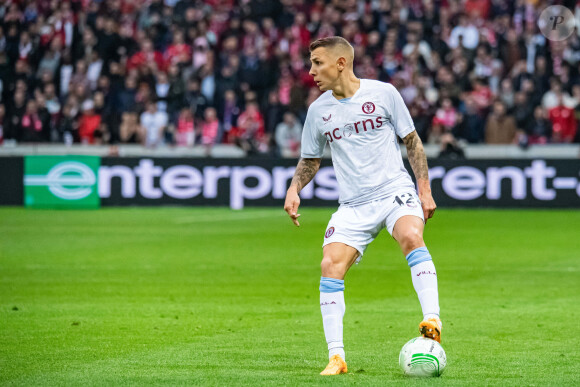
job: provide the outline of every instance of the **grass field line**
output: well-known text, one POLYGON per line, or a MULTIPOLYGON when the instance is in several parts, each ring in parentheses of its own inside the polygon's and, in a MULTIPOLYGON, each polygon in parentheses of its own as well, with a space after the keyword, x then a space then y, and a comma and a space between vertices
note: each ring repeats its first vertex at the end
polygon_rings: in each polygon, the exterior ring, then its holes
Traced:
POLYGON ((192 216, 180 218, 175 219, 174 222, 178 224, 217 222, 229 221, 248 220, 266 218, 282 218, 285 213, 274 213, 271 211, 266 212, 231 213, 220 215, 192 216))

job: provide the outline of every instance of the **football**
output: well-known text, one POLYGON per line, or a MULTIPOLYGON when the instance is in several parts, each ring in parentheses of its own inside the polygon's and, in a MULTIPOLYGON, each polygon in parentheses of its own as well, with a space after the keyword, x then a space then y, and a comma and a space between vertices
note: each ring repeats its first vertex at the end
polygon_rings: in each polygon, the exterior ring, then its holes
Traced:
POLYGON ((444 371, 446 364, 446 354, 442 346, 434 340, 422 337, 416 337, 407 342, 401 349, 399 357, 399 364, 404 374, 411 376, 422 377, 427 377, 440 376, 444 371))

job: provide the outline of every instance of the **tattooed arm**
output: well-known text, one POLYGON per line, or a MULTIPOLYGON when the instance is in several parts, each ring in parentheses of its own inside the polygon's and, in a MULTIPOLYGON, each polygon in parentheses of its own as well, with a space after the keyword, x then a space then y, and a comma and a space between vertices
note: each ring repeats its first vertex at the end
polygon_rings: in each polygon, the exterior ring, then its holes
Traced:
POLYGON ((311 181, 319 169, 321 161, 321 158, 301 158, 296 168, 295 173, 287 193, 284 208, 289 215, 296 226, 300 226, 300 225, 297 219, 300 215, 297 211, 300 204, 299 192, 311 181))
POLYGON ((423 145, 416 131, 413 131, 403 139, 407 149, 407 155, 415 176, 419 190, 419 196, 425 216, 425 221, 433 216, 436 206, 431 193, 430 183, 428 173, 427 159, 424 150, 423 145))

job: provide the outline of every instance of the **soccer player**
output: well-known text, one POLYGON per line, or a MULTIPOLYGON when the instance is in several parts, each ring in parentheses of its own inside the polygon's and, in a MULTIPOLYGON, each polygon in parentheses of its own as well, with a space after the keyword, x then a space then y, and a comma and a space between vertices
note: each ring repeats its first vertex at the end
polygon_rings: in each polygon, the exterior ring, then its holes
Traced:
POLYGON ((410 115, 398 91, 391 84, 355 77, 353 70, 354 49, 346 39, 337 36, 315 40, 310 46, 311 74, 323 94, 309 107, 302 135, 301 157, 286 196, 284 208, 296 226, 299 226, 300 191, 308 184, 318 171, 325 146, 329 144, 339 189, 339 208, 331 217, 324 236, 320 288, 320 303, 324 330, 329 352, 329 364, 320 375, 335 375, 347 372, 343 339, 343 317, 345 312, 344 291, 344 276, 353 263, 360 261, 365 250, 384 227, 398 243, 411 269, 412 281, 420 302, 424 318, 418 327, 422 335, 440 342, 441 328, 436 271, 423 239, 424 221, 433 216, 436 206, 431 194, 426 156, 410 115), (419 190, 418 197, 411 177, 404 167, 397 136, 403 139, 419 190))

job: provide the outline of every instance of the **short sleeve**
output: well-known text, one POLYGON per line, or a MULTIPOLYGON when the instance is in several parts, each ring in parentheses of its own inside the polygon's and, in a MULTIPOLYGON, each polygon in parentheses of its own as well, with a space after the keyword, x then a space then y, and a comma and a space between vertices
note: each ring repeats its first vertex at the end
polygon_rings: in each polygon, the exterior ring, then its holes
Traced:
POLYGON ((301 149, 301 158, 322 158, 326 144, 326 139, 324 135, 318 131, 314 122, 312 118, 311 109, 309 109, 307 115, 304 126, 302 134, 301 149))
POLYGON ((415 130, 414 124, 408 109, 397 89, 392 84, 387 84, 387 106, 389 106, 393 116, 393 122, 396 133, 402 139, 415 130))

